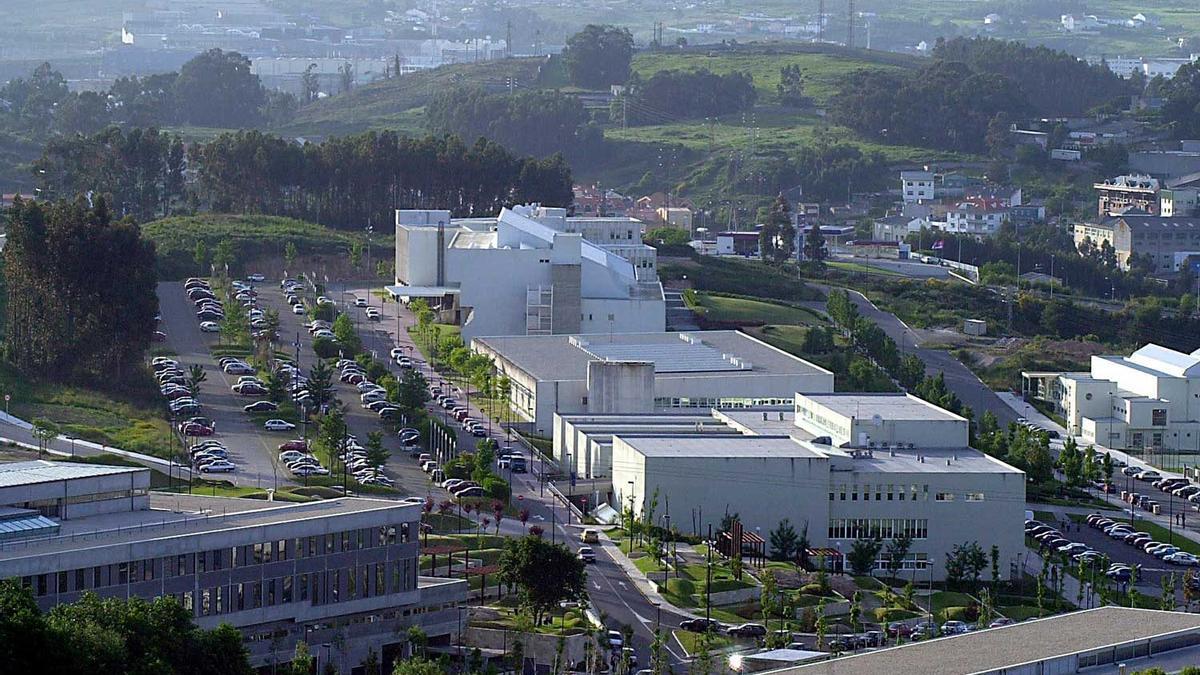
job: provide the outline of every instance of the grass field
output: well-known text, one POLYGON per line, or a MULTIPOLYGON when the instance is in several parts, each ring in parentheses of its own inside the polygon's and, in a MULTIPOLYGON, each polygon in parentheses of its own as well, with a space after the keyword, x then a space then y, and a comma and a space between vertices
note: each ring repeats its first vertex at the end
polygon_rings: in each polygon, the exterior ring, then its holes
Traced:
POLYGON ((298 255, 335 255, 348 248, 355 239, 352 235, 312 223, 281 217, 252 215, 204 214, 196 216, 181 216, 162 219, 145 224, 142 228, 143 235, 154 242, 157 248, 160 279, 179 279, 198 272, 193 256, 197 241, 204 241, 210 254, 222 240, 232 240, 237 261, 242 262, 261 257, 282 257, 287 242, 295 243, 298 255))
POLYGON ((688 303, 707 319, 714 321, 751 325, 772 324, 813 325, 822 323, 821 318, 814 312, 808 309, 750 299, 724 296, 701 292, 693 294, 689 293, 685 296, 695 303, 688 303))

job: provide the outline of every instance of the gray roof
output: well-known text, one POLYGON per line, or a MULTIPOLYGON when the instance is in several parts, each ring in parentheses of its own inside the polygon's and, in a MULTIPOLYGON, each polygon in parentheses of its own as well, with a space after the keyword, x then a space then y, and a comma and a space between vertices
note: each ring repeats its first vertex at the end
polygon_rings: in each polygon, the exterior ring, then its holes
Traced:
POLYGON ((142 467, 130 467, 61 462, 54 462, 43 460, 33 460, 29 461, 0 463, 0 488, 4 488, 93 477, 149 471, 142 467))
POLYGON ((966 420, 956 414, 911 395, 891 393, 827 393, 825 394, 801 394, 802 397, 813 401, 841 415, 858 419, 869 419, 876 413, 886 420, 966 420))
POLYGON ((1111 227, 1119 221, 1124 221, 1131 229, 1141 231, 1176 231, 1183 230, 1192 231, 1200 229, 1200 220, 1189 218, 1155 216, 1142 213, 1127 212, 1104 221, 1100 226, 1111 227))
POLYGON ((813 446, 818 450, 830 456, 838 469, 852 468, 857 471, 884 473, 929 474, 1023 474, 1023 472, 974 448, 920 447, 891 450, 876 449, 867 456, 860 451, 857 456, 844 449, 825 446, 813 446))
POLYGON ((925 675, 958 675, 986 672, 1087 652, 1178 632, 1200 630, 1200 615, 1185 613, 1115 607, 1103 607, 1008 626, 922 642, 801 666, 776 670, 771 673, 806 675, 876 675, 880 673, 921 673, 925 675))
POLYGON ((753 458, 824 458, 822 454, 809 449, 787 436, 718 436, 681 435, 677 436, 661 435, 646 437, 627 437, 617 434, 619 438, 643 456, 665 458, 682 458, 713 457, 730 459, 753 458))
POLYGON ((661 361, 671 372, 719 377, 738 372, 752 371, 758 374, 788 375, 829 374, 826 370, 738 331, 694 331, 686 332, 529 336, 476 337, 472 342, 486 346, 535 379, 546 381, 586 380, 588 363, 610 355, 616 360, 661 361), (738 359, 749 364, 749 368, 729 368, 730 360, 721 355, 738 359), (690 344, 684 337, 696 337, 702 345, 690 344))

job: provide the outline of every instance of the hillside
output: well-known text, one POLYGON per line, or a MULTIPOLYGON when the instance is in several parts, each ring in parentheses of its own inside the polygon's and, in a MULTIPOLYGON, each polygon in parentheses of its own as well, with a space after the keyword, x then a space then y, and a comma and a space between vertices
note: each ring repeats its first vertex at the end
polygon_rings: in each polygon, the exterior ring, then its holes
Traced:
POLYGON ((343 135, 370 130, 394 130, 415 135, 424 133, 424 119, 420 110, 437 91, 456 85, 475 85, 497 92, 507 89, 510 77, 516 88, 527 88, 537 83, 543 59, 526 58, 449 65, 359 87, 348 94, 328 97, 303 107, 290 123, 273 130, 281 135, 294 136, 316 136, 343 135))
MULTIPOLYGON (((273 216, 249 215, 204 214, 193 216, 177 216, 149 222, 142 226, 142 235, 155 243, 158 255, 159 277, 165 280, 179 279, 201 272, 193 260, 197 242, 203 241, 210 255, 221 241, 230 240, 233 244, 236 271, 242 271, 245 264, 254 261, 281 261, 286 244, 292 242, 297 250, 298 266, 316 257, 328 259, 344 257, 356 236, 308 222, 273 216)), ((383 236, 375 240, 382 244, 383 236)))

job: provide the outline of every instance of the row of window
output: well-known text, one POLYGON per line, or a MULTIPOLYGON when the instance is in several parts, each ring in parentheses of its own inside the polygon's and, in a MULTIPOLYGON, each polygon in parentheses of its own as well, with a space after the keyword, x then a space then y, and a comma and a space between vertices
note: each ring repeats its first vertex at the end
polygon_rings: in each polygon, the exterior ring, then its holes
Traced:
POLYGON ((398 593, 415 589, 417 582, 417 562, 411 558, 399 561, 383 562, 299 575, 279 577, 256 582, 223 585, 201 589, 196 596, 190 591, 174 595, 183 607, 197 616, 212 616, 285 604, 309 602, 314 606, 398 593))
POLYGON ((906 535, 914 539, 926 539, 928 535, 928 519, 879 518, 835 519, 829 520, 828 535, 829 539, 846 539, 873 538, 890 539, 906 535))
MULTIPOLYGON (((973 502, 979 502, 984 501, 984 493, 980 492, 967 492, 962 495, 964 501, 973 502)), ((948 502, 955 501, 956 497, 956 494, 952 492, 939 492, 935 494, 935 501, 940 502, 948 502)))
POLYGON ((841 483, 830 490, 829 495, 829 501, 861 501, 897 501, 928 501, 929 491, 929 486, 913 484, 906 486, 902 484, 866 484, 862 485, 841 483))
POLYGON ((41 500, 33 500, 16 504, 17 507, 34 510, 48 517, 63 517, 63 505, 73 505, 146 496, 148 492, 147 488, 127 489, 77 495, 41 500))
POLYGON ((734 397, 719 398, 715 397, 660 397, 655 399, 654 405, 659 408, 714 408, 737 409, 752 407, 777 406, 791 405, 793 399, 779 398, 756 398, 734 397))
POLYGON ((396 525, 352 530, 300 538, 279 540, 158 558, 152 558, 57 572, 54 589, 50 588, 48 574, 25 577, 25 583, 38 597, 51 593, 77 592, 127 584, 249 566, 383 546, 410 541, 410 522, 396 525))

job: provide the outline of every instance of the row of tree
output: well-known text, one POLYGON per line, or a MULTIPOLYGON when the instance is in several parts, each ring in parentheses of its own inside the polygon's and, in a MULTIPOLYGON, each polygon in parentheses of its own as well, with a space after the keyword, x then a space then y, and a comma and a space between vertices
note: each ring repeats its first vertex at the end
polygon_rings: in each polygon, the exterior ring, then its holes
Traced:
POLYGON ((180 208, 287 216, 338 227, 391 223, 395 208, 448 208, 457 216, 494 214, 501 206, 534 201, 550 205, 568 205, 572 198, 570 169, 559 155, 541 159, 517 157, 496 143, 482 140, 467 146, 456 136, 409 138, 390 132, 371 132, 302 146, 255 130, 230 133, 188 148, 187 167, 194 180, 185 186, 183 179, 182 147, 178 139, 152 130, 109 129, 95 136, 63 138, 49 144, 35 171, 39 190, 50 196, 91 192, 110 196, 115 212, 145 221, 180 208))
POLYGON ((551 91, 522 92, 514 94, 490 94, 478 87, 458 87, 435 94, 426 107, 426 121, 431 131, 438 134, 455 134, 468 139, 485 137, 513 151, 541 157, 568 150, 577 143, 581 126, 587 122, 588 117, 578 97, 551 91))
POLYGON ((26 78, 14 78, 0 89, 0 129, 38 139, 60 134, 92 134, 111 124, 134 127, 186 124, 219 127, 253 126, 266 121, 282 122, 294 113, 298 102, 292 95, 265 89, 251 69, 249 59, 238 53, 212 49, 198 55, 184 64, 178 72, 118 78, 107 91, 70 91, 63 76, 48 63, 41 64, 26 78))
POLYGON ((138 227, 129 221, 114 221, 103 197, 97 198, 93 207, 82 197, 73 202, 43 203, 16 201, 10 211, 6 245, 3 252, 5 281, 7 287, 5 357, 26 374, 59 381, 124 383, 142 368, 142 359, 154 332, 157 310, 155 252, 153 244, 142 239, 138 227))
POLYGON ((682 119, 724 115, 749 110, 758 99, 751 74, 737 71, 721 75, 702 68, 689 70, 659 70, 644 81, 635 75, 630 78, 626 95, 627 101, 621 102, 624 123, 632 125, 649 125, 669 123, 682 119))

